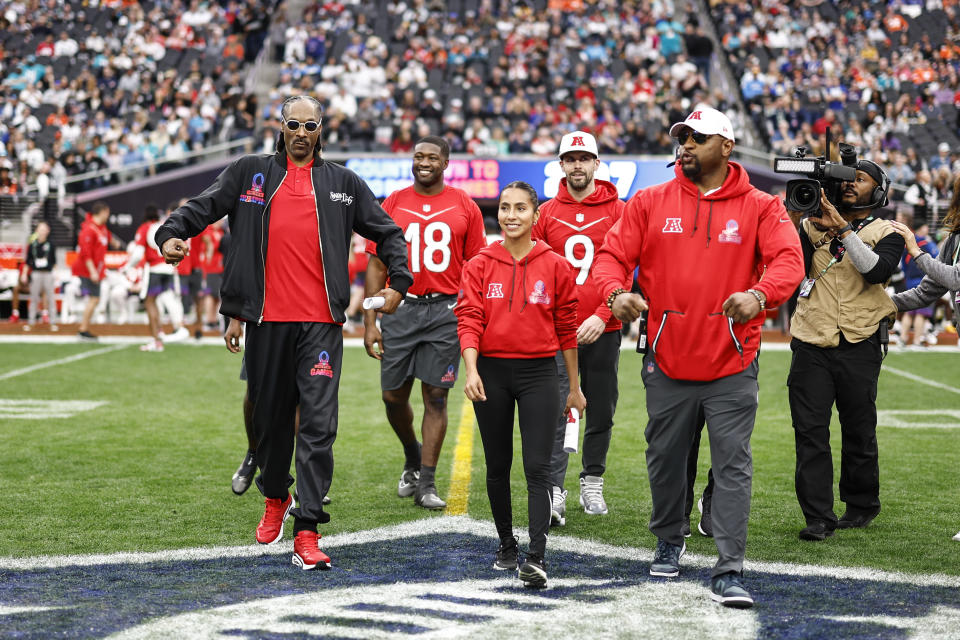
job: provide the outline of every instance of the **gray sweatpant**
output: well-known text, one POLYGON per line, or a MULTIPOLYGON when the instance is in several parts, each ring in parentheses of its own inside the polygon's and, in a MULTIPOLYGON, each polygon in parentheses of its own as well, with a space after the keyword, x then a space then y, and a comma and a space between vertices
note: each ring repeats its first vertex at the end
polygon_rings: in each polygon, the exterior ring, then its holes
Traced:
POLYGON ((41 299, 45 300, 47 310, 52 322, 55 315, 55 283, 54 274, 50 271, 46 271, 34 270, 31 274, 30 292, 29 323, 34 324, 39 311, 39 303, 41 299))
POLYGON ((646 400, 649 421, 645 433, 648 446, 646 454, 652 501, 652 509, 649 528, 656 536, 676 545, 683 544, 682 526, 686 488, 686 462, 694 435, 700 424, 701 412, 706 419, 715 484, 712 505, 713 534, 719 557, 711 575, 741 571, 744 557, 751 497, 752 455, 750 443, 758 402, 758 363, 755 359, 743 372, 706 382, 674 380, 662 373, 653 354, 644 356, 642 377, 646 390, 646 400))

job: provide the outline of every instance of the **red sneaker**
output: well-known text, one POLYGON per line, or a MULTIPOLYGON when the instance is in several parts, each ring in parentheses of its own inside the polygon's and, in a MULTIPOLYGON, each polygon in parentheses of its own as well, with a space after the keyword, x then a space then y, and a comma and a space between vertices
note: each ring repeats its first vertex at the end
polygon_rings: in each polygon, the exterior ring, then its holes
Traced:
POLYGON ((49 324, 50 322, 49 312, 46 309, 41 312, 41 323, 44 324, 49 324))
POLYGON ((283 535, 283 524, 289 515, 290 511, 295 504, 292 495, 288 494, 286 499, 265 498, 265 512, 256 530, 256 540, 261 544, 272 544, 282 539, 283 535))
POLYGON ((20 320, 20 315, 19 311, 15 309, 11 313, 8 320, 9 323, 18 323, 20 320))
POLYGON ((311 570, 318 568, 322 570, 326 570, 330 569, 332 565, 330 557, 328 556, 318 548, 318 542, 320 535, 314 531, 303 530, 296 534, 294 541, 294 553, 292 559, 292 563, 304 570, 311 570))

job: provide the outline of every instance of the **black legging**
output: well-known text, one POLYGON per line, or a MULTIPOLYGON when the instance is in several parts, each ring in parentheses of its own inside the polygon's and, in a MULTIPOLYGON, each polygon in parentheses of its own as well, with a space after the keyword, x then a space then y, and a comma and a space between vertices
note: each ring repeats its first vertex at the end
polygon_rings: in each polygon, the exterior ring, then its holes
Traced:
POLYGON ((550 479, 551 455, 555 428, 561 408, 556 401, 559 393, 559 382, 554 358, 520 359, 495 358, 479 356, 478 371, 482 380, 487 401, 473 403, 483 445, 487 471, 487 491, 496 528, 501 541, 512 537, 512 514, 510 476, 513 454, 514 405, 518 407, 524 471, 527 483, 530 553, 543 558, 551 516, 552 484, 550 479))

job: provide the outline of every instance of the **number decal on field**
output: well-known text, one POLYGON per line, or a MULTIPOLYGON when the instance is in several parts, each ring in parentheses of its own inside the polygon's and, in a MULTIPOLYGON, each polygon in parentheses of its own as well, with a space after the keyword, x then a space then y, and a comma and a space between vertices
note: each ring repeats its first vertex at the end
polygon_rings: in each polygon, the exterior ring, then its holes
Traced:
POLYGON ((586 281, 594 256, 594 245, 591 238, 585 235, 577 234, 569 237, 566 242, 565 247, 565 257, 570 264, 579 270, 576 280, 576 285, 582 285, 586 281), (575 257, 574 247, 581 246, 584 248, 584 254, 582 258, 575 257))
MULTIPOLYGON (((426 270, 434 272, 444 272, 450 264, 451 254, 450 244, 452 233, 448 223, 437 221, 426 225, 423 231, 422 265, 426 270), (440 253, 440 261, 436 259, 436 253, 440 253)), ((411 247, 411 271, 416 272, 421 272, 421 245, 420 222, 415 222, 408 225, 405 235, 405 239, 411 247)))

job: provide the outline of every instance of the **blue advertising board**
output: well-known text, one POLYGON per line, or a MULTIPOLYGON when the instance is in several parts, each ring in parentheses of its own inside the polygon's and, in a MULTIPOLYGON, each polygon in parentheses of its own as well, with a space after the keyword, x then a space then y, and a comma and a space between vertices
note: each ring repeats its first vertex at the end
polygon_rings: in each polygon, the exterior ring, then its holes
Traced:
MULTIPOLYGON (((480 200, 497 198, 502 187, 515 180, 525 181, 535 187, 542 199, 555 197, 563 172, 557 159, 531 159, 503 160, 488 158, 451 159, 445 174, 446 183, 464 190, 474 198, 480 200)), ((602 162, 594 177, 611 181, 616 187, 621 199, 627 199, 643 188, 667 181, 673 177, 673 169, 665 167, 672 157, 665 156, 637 159, 620 158, 602 162)), ((411 159, 390 157, 382 158, 349 158, 344 164, 363 178, 377 197, 385 197, 394 191, 412 185, 411 159)))

